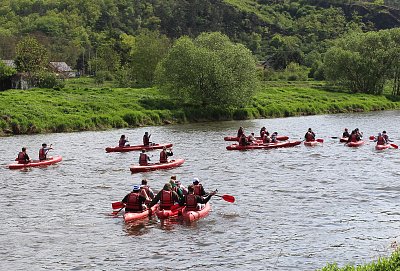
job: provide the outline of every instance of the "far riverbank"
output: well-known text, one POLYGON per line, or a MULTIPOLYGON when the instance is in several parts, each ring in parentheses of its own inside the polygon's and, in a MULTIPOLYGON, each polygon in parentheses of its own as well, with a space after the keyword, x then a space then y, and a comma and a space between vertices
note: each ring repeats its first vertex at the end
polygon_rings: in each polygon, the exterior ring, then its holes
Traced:
POLYGON ((48 89, 8 90, 0 93, 0 136, 8 135, 101 130, 118 128, 206 121, 239 120, 259 118, 272 118, 307 115, 328 114, 352 112, 362 112, 400 109, 400 102, 390 100, 388 97, 363 94, 353 94, 324 90, 322 83, 292 82, 265 83, 250 105, 244 108, 204 108, 194 104, 180 104, 163 95, 155 88, 128 88, 90 87, 72 82, 62 89, 48 89))

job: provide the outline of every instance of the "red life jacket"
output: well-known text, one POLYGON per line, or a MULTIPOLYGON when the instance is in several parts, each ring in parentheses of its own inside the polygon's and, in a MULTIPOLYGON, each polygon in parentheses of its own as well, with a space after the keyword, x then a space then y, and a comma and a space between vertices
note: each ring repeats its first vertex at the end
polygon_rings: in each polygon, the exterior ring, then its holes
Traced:
POLYGON ((198 210, 197 199, 195 194, 187 194, 185 198, 186 210, 189 211, 194 211, 198 210))
POLYGON ((126 211, 131 212, 140 212, 144 210, 140 201, 140 194, 138 193, 133 193, 133 192, 129 194, 125 208, 129 210, 126 211))
POLYGON ((167 163, 168 161, 168 157, 166 152, 165 151, 161 151, 163 152, 160 152, 160 163, 167 163))
POLYGON ((384 137, 382 136, 378 136, 377 139, 377 145, 385 145, 386 142, 384 137))
POLYGON ((16 160, 20 163, 26 163, 25 158, 25 153, 23 152, 19 152, 18 156, 16 160))
POLYGON ((358 141, 357 138, 357 133, 356 135, 355 133, 350 136, 350 141, 353 142, 357 142, 358 141))
POLYGON ((145 135, 143 137, 143 145, 148 146, 150 142, 149 141, 149 137, 145 135))
POLYGON ((162 190, 160 202, 160 209, 165 209, 170 210, 172 205, 174 205, 174 201, 172 192, 170 191, 162 190))
POLYGON ((306 140, 307 142, 312 141, 316 140, 315 139, 314 135, 310 132, 307 132, 306 136, 306 140))
POLYGON ((145 153, 140 153, 139 161, 139 165, 144 166, 148 165, 148 163, 147 154, 145 153))
POLYGON ((39 151, 39 159, 40 161, 45 160, 46 160, 46 153, 45 149, 41 148, 39 151))
POLYGON ((196 185, 193 185, 194 189, 194 195, 197 195, 202 196, 202 185, 200 184, 196 185))

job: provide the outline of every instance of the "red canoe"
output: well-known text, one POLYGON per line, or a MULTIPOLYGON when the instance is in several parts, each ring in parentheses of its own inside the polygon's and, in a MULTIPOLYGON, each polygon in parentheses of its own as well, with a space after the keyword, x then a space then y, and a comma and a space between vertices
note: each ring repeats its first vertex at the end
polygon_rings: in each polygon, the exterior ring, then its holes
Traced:
POLYGON ((365 142, 363 140, 359 140, 361 141, 351 142, 347 143, 347 146, 350 147, 358 147, 364 144, 365 142))
POLYGON ((277 148, 292 147, 301 144, 302 141, 294 141, 292 142, 281 142, 275 143, 259 144, 255 144, 243 146, 241 146, 237 144, 233 144, 229 146, 226 147, 227 150, 238 150, 257 149, 266 149, 277 148))
POLYGON ((49 157, 48 160, 41 161, 35 160, 32 162, 25 164, 20 164, 16 162, 8 165, 9 169, 20 169, 30 167, 35 167, 46 166, 54 164, 59 162, 62 161, 62 156, 56 156, 54 157, 49 157))
POLYGON ((105 149, 107 153, 108 152, 121 152, 140 151, 144 149, 147 150, 161 149, 164 147, 169 148, 173 146, 173 144, 171 143, 165 143, 163 144, 158 144, 147 146, 142 145, 138 145, 123 147, 108 147, 105 149))
MULTIPOLYGON (((129 223, 137 220, 144 219, 152 215, 151 214, 149 211, 149 209, 146 210, 142 212, 134 213, 136 212, 125 213, 124 215, 124 219, 125 223, 129 223)), ((151 209, 152 213, 153 213, 157 210, 158 206, 158 204, 155 204, 151 209)))
POLYGON ((188 222, 192 222, 204 217, 208 215, 211 209, 211 207, 209 203, 206 203, 202 210, 196 211, 187 211, 184 209, 183 208, 182 215, 184 221, 188 222))
POLYGON ((321 143, 315 140, 313 141, 304 141, 304 145, 307 146, 315 146, 321 143))
POLYGON ((159 163, 149 164, 145 166, 136 165, 132 165, 130 168, 131 173, 144 172, 163 169, 168 169, 172 168, 177 167, 183 164, 185 160, 183 159, 174 159, 176 160, 172 160, 167 163, 159 163))
POLYGON ((378 150, 384 150, 390 148, 391 145, 390 144, 380 145, 376 144, 378 145, 375 145, 375 149, 378 150))
MULTIPOLYGON (((228 136, 224 137, 224 140, 227 141, 238 141, 239 139, 238 137, 228 136)), ((277 140, 282 141, 288 140, 290 138, 287 136, 277 136, 277 140)), ((258 140, 262 140, 262 138, 260 137, 254 137, 258 140)))

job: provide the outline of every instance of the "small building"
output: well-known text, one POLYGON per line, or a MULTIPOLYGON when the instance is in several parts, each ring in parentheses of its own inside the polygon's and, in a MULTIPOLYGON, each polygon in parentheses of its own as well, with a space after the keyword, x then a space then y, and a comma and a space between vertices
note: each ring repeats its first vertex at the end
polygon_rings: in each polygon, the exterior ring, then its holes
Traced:
POLYGON ((75 71, 73 71, 71 67, 65 62, 50 62, 49 64, 50 70, 54 72, 57 76, 64 78, 68 78, 75 77, 76 75, 75 71))

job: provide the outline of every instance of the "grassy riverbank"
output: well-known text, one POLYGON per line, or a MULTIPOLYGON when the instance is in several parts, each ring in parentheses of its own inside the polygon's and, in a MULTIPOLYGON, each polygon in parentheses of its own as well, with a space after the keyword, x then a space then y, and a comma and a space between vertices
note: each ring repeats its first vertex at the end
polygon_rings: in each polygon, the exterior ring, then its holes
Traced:
POLYGON ((267 83, 254 99, 251 106, 239 109, 203 108, 195 104, 179 104, 165 96, 161 95, 156 88, 136 89, 126 89, 105 87, 101 88, 92 87, 90 83, 81 84, 71 80, 64 89, 48 89, 10 90, 0 93, 0 134, 22 134, 92 130, 99 130, 147 125, 159 125, 184 122, 279 117, 332 113, 356 112, 395 109, 400 109, 400 102, 394 102, 384 96, 377 96, 362 94, 352 94, 323 90, 323 84, 305 82, 301 83, 267 83))
POLYGON ((378 261, 363 265, 357 266, 351 266, 349 265, 345 267, 341 268, 340 268, 335 264, 330 264, 320 270, 321 271, 384 271, 396 271, 400 269, 400 255, 398 250, 397 249, 390 257, 386 258, 380 258, 378 261))

